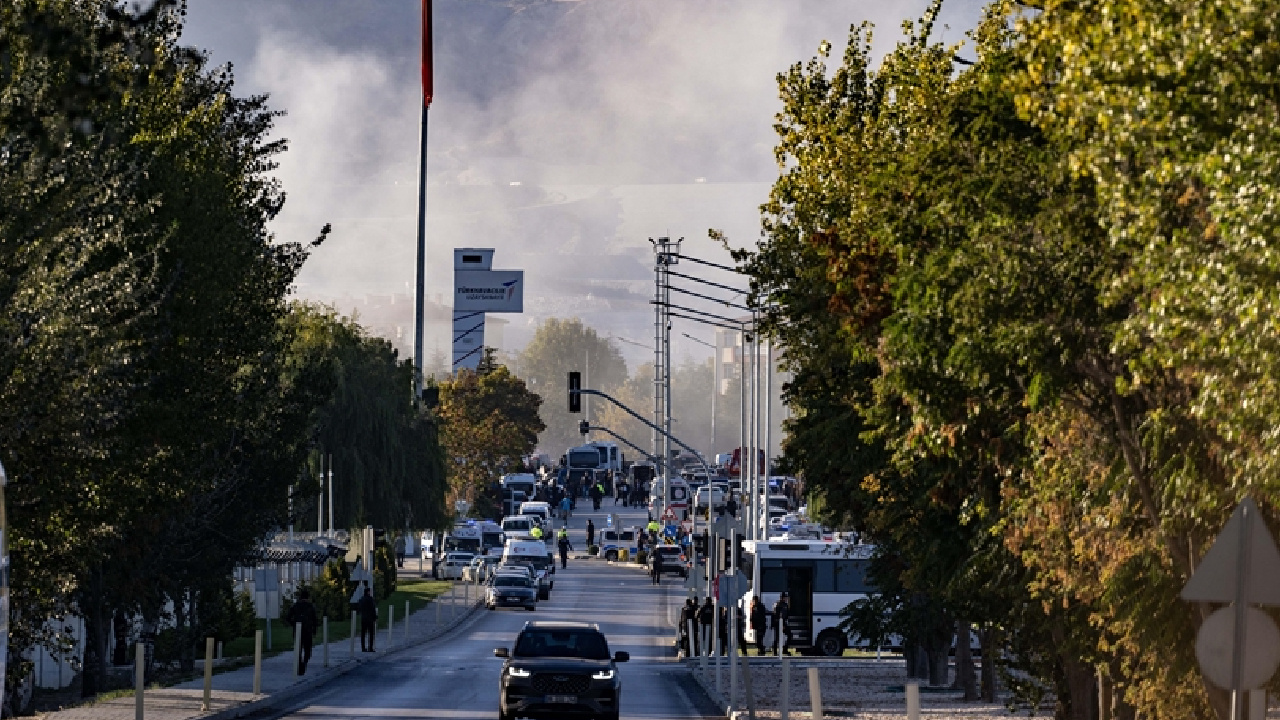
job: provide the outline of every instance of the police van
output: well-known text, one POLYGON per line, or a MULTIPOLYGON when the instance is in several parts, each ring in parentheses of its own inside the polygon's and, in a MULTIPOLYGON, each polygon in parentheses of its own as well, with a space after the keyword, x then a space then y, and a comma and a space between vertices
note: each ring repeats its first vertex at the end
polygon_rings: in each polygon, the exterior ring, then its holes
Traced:
POLYGON ((527 563, 535 569, 539 599, 548 599, 550 592, 554 586, 554 580, 552 576, 554 569, 554 561, 548 550, 547 546, 544 542, 532 540, 508 540, 504 548, 500 565, 512 562, 527 563))

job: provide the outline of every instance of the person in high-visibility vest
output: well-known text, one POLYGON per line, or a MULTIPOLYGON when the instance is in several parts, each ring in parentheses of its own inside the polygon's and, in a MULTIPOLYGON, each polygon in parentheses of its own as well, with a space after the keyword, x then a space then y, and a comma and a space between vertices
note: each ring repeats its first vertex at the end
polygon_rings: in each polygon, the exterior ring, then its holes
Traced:
POLYGON ((535 525, 530 532, 531 537, 536 540, 542 540, 543 534, 541 528, 535 525))
POLYGON ((646 528, 650 536, 650 542, 656 544, 660 526, 656 520, 650 520, 646 528))

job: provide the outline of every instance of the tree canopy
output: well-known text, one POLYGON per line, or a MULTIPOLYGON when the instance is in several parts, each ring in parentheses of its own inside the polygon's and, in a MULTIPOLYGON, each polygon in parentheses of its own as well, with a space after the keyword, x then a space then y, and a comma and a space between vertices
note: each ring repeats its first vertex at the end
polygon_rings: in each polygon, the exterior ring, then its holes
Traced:
POLYGON ((783 107, 778 120, 780 177, 764 210, 765 241, 739 256, 795 377, 786 392, 795 413, 785 451, 830 515, 879 544, 875 574, 901 632, 933 650, 959 618, 1005 634, 1010 659, 1035 680, 1017 684, 1028 696, 1052 688, 1060 717, 1090 718, 1101 692, 1117 717, 1225 717, 1224 693, 1201 682, 1191 646, 1195 631, 1211 609, 1183 604, 1176 594, 1239 498, 1248 493, 1275 519, 1273 344, 1272 168, 1274 99, 1266 94, 1274 10, 1137 2, 1045 2, 1041 11, 1021 17, 1010 4, 995 3, 965 48, 931 41, 938 2, 875 70, 866 26, 854 29, 841 64, 829 71, 826 53, 779 76, 783 107))

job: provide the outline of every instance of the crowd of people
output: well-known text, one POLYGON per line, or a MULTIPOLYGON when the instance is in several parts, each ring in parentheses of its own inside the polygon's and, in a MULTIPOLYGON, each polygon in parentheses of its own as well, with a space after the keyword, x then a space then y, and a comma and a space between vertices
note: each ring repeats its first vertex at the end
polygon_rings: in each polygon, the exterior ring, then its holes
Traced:
MULTIPOLYGON (((746 639, 746 628, 750 626, 758 655, 791 654, 792 633, 788 623, 790 608, 788 594, 783 592, 771 611, 767 610, 758 595, 753 596, 749 612, 738 614, 735 631, 737 653, 747 655, 750 647, 746 639)), ((729 632, 730 612, 727 606, 719 606, 719 617, 714 633, 711 626, 717 610, 710 596, 700 606, 694 598, 687 599, 680 616, 679 648, 688 656, 717 654, 727 656, 729 649, 729 632), (709 647, 714 642, 716 648, 709 647)))

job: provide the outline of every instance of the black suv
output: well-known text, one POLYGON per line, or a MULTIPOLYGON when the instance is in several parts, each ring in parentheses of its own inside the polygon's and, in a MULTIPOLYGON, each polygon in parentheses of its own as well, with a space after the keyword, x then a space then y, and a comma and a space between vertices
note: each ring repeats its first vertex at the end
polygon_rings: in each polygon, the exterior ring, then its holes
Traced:
POLYGON ((628 653, 620 651, 610 656, 606 638, 595 624, 565 622, 528 622, 520 633, 513 648, 496 648, 494 656, 506 658, 500 678, 499 719, 510 720, 520 717, 539 718, 577 717, 616 720, 619 716, 621 684, 616 664, 630 659, 628 653))

